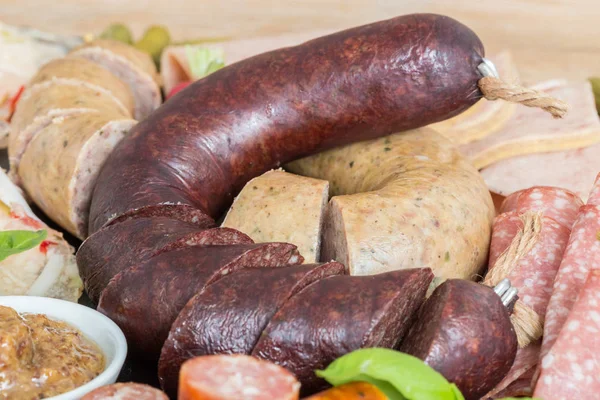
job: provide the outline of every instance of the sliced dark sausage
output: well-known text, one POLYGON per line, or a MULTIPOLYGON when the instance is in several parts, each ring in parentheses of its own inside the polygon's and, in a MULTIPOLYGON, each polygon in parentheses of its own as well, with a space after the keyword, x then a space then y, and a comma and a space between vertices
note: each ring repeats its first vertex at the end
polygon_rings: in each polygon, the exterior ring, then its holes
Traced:
POLYGON ((212 246, 199 246, 187 247, 162 253, 145 262, 131 267, 117 274, 103 291, 99 301, 98 310, 106 315, 119 325, 128 340, 131 351, 147 359, 157 360, 162 346, 168 335, 171 325, 190 298, 210 284, 215 282, 228 274, 243 268, 276 267, 291 264, 300 264, 303 260, 294 245, 283 243, 267 243, 263 244, 247 244, 212 246))
MULTIPOLYGON (((252 243, 251 239, 241 232, 229 229, 217 228, 202 230, 198 225, 164 217, 140 218, 128 220, 102 229, 86 239, 80 247, 77 253, 77 264, 88 295, 93 302, 98 302, 101 292, 115 275, 126 268, 143 262, 163 251, 191 245, 199 245, 252 243)), ((210 224, 204 228, 211 228, 210 224)))
POLYGON ((471 281, 453 279, 446 281, 437 288, 423 306, 418 315, 417 319, 399 348, 402 352, 410 354, 423 360, 449 380, 457 385, 467 400, 479 399, 497 385, 509 371, 516 355, 517 347, 517 338, 510 320, 510 314, 498 295, 490 288, 471 281))
POLYGON ((252 355, 274 362, 292 371, 302 384, 303 395, 311 394, 326 387, 325 381, 315 376, 314 370, 324 368, 337 358, 356 349, 368 347, 395 347, 403 337, 424 299, 433 274, 430 268, 419 268, 394 271, 371 276, 335 276, 324 279, 309 286, 290 299, 272 318, 253 350, 252 355))
POLYGON ((144 208, 165 204, 181 208, 180 217, 187 221, 195 217, 186 212, 197 208, 217 220, 247 181, 277 166, 333 147, 420 127, 447 119, 465 110, 482 97, 477 84, 482 75, 477 71, 484 55, 484 48, 476 33, 450 17, 431 14, 412 14, 346 30, 312 40, 300 45, 264 53, 230 65, 192 84, 167 101, 146 119, 138 124, 111 154, 100 173, 92 200, 89 231, 93 233, 112 220, 144 208))
POLYGON ((324 264, 312 264, 266 269, 252 269, 241 271, 226 277, 194 296, 180 313, 172 327, 169 336, 162 349, 159 365, 159 377, 162 387, 169 393, 174 395, 177 387, 179 369, 184 361, 195 356, 218 354, 250 354, 259 337, 271 318, 287 300, 312 283, 330 276, 345 274, 345 267, 336 261, 324 264))

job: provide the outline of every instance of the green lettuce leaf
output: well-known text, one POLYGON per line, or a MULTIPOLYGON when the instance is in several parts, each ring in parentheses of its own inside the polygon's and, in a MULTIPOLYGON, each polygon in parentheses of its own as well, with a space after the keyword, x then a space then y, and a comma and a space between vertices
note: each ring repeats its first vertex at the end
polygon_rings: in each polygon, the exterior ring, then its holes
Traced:
POLYGON ((196 47, 187 45, 186 48, 186 56, 187 56, 191 72, 194 80, 200 79, 224 67, 225 66, 224 57, 224 51, 221 49, 213 49, 205 47, 196 47))

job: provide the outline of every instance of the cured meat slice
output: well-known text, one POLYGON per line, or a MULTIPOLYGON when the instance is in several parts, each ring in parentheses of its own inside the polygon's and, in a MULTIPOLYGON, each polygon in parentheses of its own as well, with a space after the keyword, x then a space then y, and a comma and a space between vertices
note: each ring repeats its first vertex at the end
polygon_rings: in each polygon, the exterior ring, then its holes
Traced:
POLYGON ((517 191, 538 185, 561 187, 570 190, 583 200, 587 200, 591 185, 600 170, 600 143, 588 147, 559 152, 531 154, 513 157, 493 164, 483 169, 481 173, 490 191, 500 195, 506 196, 517 191))
POLYGON ((539 360, 539 356, 541 347, 541 341, 537 341, 523 348, 519 348, 512 366, 509 372, 499 384, 487 394, 483 398, 500 398, 508 396, 516 396, 516 393, 507 393, 512 392, 522 391, 527 389, 531 390, 531 379, 536 366, 539 360), (523 386, 524 381, 528 381, 523 386))
POLYGON ((504 389, 492 397, 495 399, 502 399, 507 400, 507 398, 520 397, 531 397, 533 394, 533 390, 532 379, 536 368, 530 368, 530 369, 510 384, 504 389))
POLYGON ((221 226, 237 229, 247 234, 256 242, 282 242, 293 243, 304 257, 306 263, 313 263, 319 260, 323 214, 328 200, 328 193, 329 185, 327 181, 296 175, 279 170, 273 170, 249 181, 235 199, 221 226))
POLYGON ((198 225, 164 217, 132 219, 106 227, 87 238, 80 247, 77 253, 77 262, 80 273, 85 283, 87 293, 95 303, 99 300, 100 293, 112 278, 118 273, 134 265, 140 264, 163 251, 176 248, 194 245, 206 245, 252 243, 251 239, 243 233, 226 228, 206 229, 214 226, 213 220, 208 218, 198 225))
MULTIPOLYGON (((197 293, 226 275, 244 268, 273 267, 300 263, 302 259, 294 245, 283 243, 267 243, 263 244, 245 244, 214 246, 194 246, 163 252, 144 263, 138 264, 123 271, 116 275, 102 292, 97 309, 112 319, 123 330, 132 351, 148 359, 154 360, 158 358, 162 346, 168 335, 171 325, 188 301, 197 293)), ((270 289, 265 285, 264 290, 270 289)))
POLYGON ((579 294, 554 344, 541 359, 540 366, 540 375, 534 390, 534 397, 556 400, 585 399, 596 398, 600 388, 600 364, 596 350, 600 347, 600 313, 597 308, 600 303, 600 270, 592 270, 587 277, 579 294))
POLYGON ((587 201, 587 204, 600 206, 600 173, 599 173, 596 178, 593 186, 587 201))
POLYGON ((252 355, 274 362, 292 371, 302 384, 303 394, 311 394, 323 388, 326 384, 314 374, 314 369, 322 369, 337 358, 356 349, 370 347, 385 347, 394 348, 404 336, 424 298, 434 273, 428 267, 395 271, 369 276, 337 276, 326 278, 307 287, 287 302, 274 316, 268 324, 253 350, 252 355))
POLYGON ((136 383, 117 383, 100 387, 90 392, 81 398, 81 400, 168 400, 168 398, 163 392, 148 385, 136 383))
POLYGON ((570 230, 577 217, 580 208, 584 203, 577 194, 563 188, 543 186, 537 186, 518 191, 506 197, 500 208, 500 213, 504 213, 510 211, 516 211, 520 214, 526 212, 540 212, 545 216, 553 219, 570 230))
POLYGON ((245 355, 215 355, 199 357, 189 360, 182 365, 178 400, 283 400, 298 400, 300 384, 290 372, 277 365, 245 355))
POLYGON ((221 279, 193 297, 179 314, 171 330, 162 350, 159 366, 159 376, 161 384, 168 393, 174 393, 177 386, 178 372, 183 362, 191 357, 215 354, 250 354, 261 334, 272 317, 287 300, 309 285, 326 277, 344 274, 345 269, 342 264, 335 262, 324 264, 312 264, 266 269, 250 269, 237 272, 221 279))
POLYGON ((469 159, 479 169, 486 167, 496 162, 519 155, 573 149, 596 144, 600 142, 600 121, 595 105, 594 96, 589 82, 568 83, 563 81, 548 81, 534 87, 534 89, 546 91, 550 95, 562 99, 571 105, 570 112, 561 120, 552 119, 543 110, 526 107, 518 107, 512 118, 497 132, 478 141, 459 146, 459 151, 469 159))
POLYGON ((598 237, 600 230, 600 206, 590 205, 581 206, 580 211, 572 229, 568 244, 554 282, 553 291, 547 308, 541 352, 541 357, 544 358, 549 352, 562 329, 590 270, 600 269, 600 241, 598 237))

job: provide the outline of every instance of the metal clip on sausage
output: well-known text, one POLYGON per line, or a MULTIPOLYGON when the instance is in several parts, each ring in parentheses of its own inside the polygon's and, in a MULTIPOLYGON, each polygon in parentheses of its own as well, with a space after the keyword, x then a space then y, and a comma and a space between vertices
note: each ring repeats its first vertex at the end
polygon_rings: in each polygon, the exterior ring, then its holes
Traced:
POLYGON ((515 303, 518 299, 518 290, 516 287, 512 286, 510 280, 505 278, 497 284, 493 289, 496 294, 501 298, 503 305, 509 309, 512 313, 512 309, 515 303))

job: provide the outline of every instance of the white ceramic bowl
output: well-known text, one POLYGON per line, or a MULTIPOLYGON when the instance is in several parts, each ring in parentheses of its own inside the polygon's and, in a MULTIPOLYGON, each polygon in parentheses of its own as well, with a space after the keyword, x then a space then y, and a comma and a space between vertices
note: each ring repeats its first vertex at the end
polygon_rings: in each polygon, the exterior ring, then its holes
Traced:
POLYGON ((99 387, 110 384, 115 382, 123 366, 127 352, 127 344, 123 333, 117 325, 107 317, 93 309, 76 303, 51 298, 27 296, 0 296, 0 305, 11 307, 21 313, 45 314, 51 319, 63 321, 78 329, 89 339, 96 343, 104 354, 106 362, 106 368, 100 375, 86 384, 66 393, 46 399, 47 400, 79 400, 82 396, 99 387))

